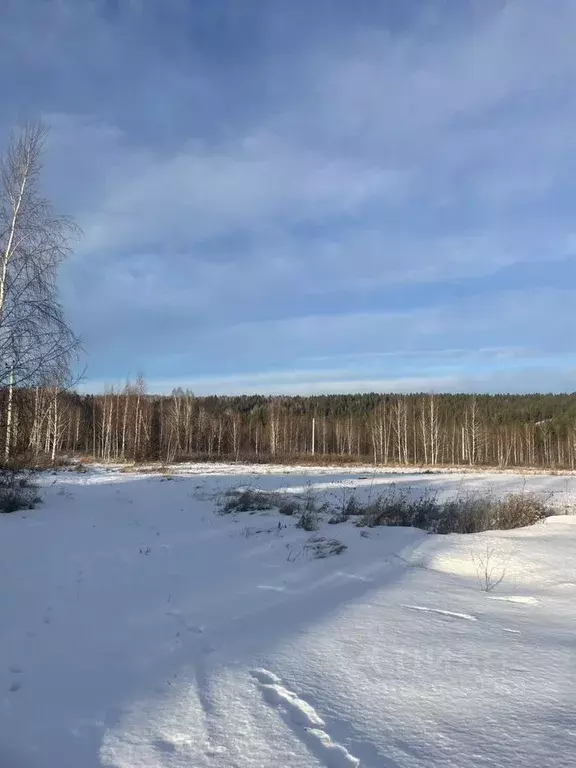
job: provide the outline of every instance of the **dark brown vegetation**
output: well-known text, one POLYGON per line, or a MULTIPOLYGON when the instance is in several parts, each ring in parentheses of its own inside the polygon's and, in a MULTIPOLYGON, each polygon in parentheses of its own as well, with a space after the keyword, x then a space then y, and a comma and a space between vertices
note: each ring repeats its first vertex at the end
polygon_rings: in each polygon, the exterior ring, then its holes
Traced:
MULTIPOLYGON (((327 464, 369 462, 377 465, 429 467, 453 466, 536 467, 551 469, 576 469, 576 395, 513 395, 491 396, 449 395, 387 395, 375 394, 308 397, 196 397, 188 392, 176 391, 170 396, 148 395, 142 380, 119 391, 96 396, 62 392, 55 388, 30 388, 14 390, 10 430, 0 421, 0 454, 8 433, 11 456, 23 456, 33 464, 64 455, 75 455, 98 461, 135 462, 153 461, 167 463, 185 460, 226 460, 260 462, 322 463, 327 464)), ((7 411, 8 389, 0 391, 0 409, 5 418, 7 411)))
POLYGON ((533 525, 545 519, 550 512, 545 499, 537 494, 525 492, 513 493, 500 497, 493 494, 475 492, 460 494, 448 499, 440 499, 428 490, 415 496, 410 488, 401 488, 391 485, 384 491, 367 499, 359 499, 352 493, 343 498, 340 504, 321 502, 311 487, 304 495, 294 495, 248 487, 232 489, 224 494, 218 507, 219 514, 253 513, 274 510, 294 518, 296 527, 309 532, 316 532, 323 521, 335 525, 353 521, 360 528, 372 528, 382 526, 413 527, 437 534, 466 534, 492 530, 506 530, 533 525))

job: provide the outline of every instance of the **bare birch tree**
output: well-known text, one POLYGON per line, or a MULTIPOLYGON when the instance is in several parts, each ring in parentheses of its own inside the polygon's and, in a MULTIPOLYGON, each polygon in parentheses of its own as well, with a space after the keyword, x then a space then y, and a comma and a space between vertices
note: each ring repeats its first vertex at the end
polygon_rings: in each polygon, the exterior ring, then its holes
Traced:
POLYGON ((55 214, 51 204, 41 193, 42 154, 46 137, 46 127, 41 123, 30 123, 11 139, 7 150, 0 160, 0 361, 0 383, 8 387, 5 421, 5 460, 9 457, 13 422, 13 392, 15 388, 39 385, 62 387, 68 376, 72 359, 79 349, 79 341, 66 322, 58 297, 57 276, 59 266, 69 253, 73 242, 79 234, 79 230, 68 218, 55 214))

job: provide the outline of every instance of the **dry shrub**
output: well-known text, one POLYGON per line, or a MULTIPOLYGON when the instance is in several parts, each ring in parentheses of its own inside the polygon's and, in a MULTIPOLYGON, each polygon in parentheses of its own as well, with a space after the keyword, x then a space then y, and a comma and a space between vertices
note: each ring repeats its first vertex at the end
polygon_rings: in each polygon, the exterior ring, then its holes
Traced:
POLYGON ((224 502, 220 506, 219 510, 221 514, 228 514, 238 512, 249 512, 269 510, 279 506, 280 501, 277 493, 263 491, 256 489, 249 488, 245 489, 234 489, 226 493, 224 502))
POLYGON ((33 481, 33 476, 32 472, 12 469, 2 469, 0 472, 0 513, 11 513, 23 509, 33 509, 41 500, 38 494, 38 487, 33 481))
POLYGON ((301 508, 299 502, 294 499, 288 497, 282 501, 278 507, 278 510, 280 514, 288 516, 292 516, 299 512, 301 508))
POLYGON ((378 526, 412 526, 437 534, 459 533, 463 534, 476 533, 488 530, 505 530, 533 525, 546 517, 549 513, 544 499, 535 494, 529 493, 512 493, 500 499, 490 494, 467 494, 442 502, 429 492, 416 499, 411 499, 408 491, 397 492, 393 487, 389 492, 381 495, 364 507, 363 516, 357 524, 361 526, 373 527, 378 526))
POLYGON ((319 527, 319 519, 318 514, 314 508, 305 508, 301 513, 298 521, 296 527, 309 532, 317 531, 319 527))
POLYGON ((528 526, 533 525, 538 522, 549 516, 550 512, 544 500, 536 494, 523 492, 524 493, 511 493, 499 503, 498 528, 504 530, 528 526))
POLYGON ((308 557, 315 559, 323 559, 332 556, 341 554, 347 549, 347 545, 336 539, 330 539, 322 537, 311 537, 304 546, 304 550, 308 557))

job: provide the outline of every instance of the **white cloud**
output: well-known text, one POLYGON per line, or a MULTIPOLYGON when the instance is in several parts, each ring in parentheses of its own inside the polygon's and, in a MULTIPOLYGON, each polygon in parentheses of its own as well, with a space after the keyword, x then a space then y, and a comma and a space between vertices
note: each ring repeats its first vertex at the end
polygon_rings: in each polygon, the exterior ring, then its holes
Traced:
POLYGON ((576 295, 575 291, 545 291, 529 296, 521 292, 503 292, 486 304, 484 297, 411 312, 361 313, 332 316, 293 317, 269 322, 239 324, 201 331, 151 324, 128 355, 113 333, 102 332, 108 359, 114 361, 109 378, 86 381, 85 389, 92 390, 124 380, 112 371, 119 369, 134 374, 143 369, 153 391, 166 392, 177 386, 187 387, 199 394, 252 392, 263 393, 304 393, 344 391, 483 391, 527 390, 540 386, 548 390, 573 389, 574 355, 570 337, 564 330, 570 326, 576 295), (525 339, 531 346, 514 346, 519 337, 525 339))
MULTIPOLYGON (((186 3, 170 4, 172 40, 159 31, 146 49, 142 34, 160 6, 145 3, 124 8, 113 24, 97 12, 97 3, 63 1, 44 5, 38 19, 18 3, 11 3, 7 18, 18 41, 33 27, 41 42, 26 51, 24 71, 44 60, 52 74, 68 72, 72 91, 75 61, 82 75, 72 98, 64 90, 47 111, 54 126, 47 176, 58 200, 70 207, 85 228, 86 240, 63 276, 66 302, 78 328, 88 340, 96 375, 112 365, 149 368, 159 383, 173 376, 162 371, 178 353, 179 377, 194 377, 201 364, 210 371, 272 368, 293 366, 300 358, 371 352, 394 355, 428 348, 531 347, 566 350, 573 297, 566 292, 501 291, 499 270, 538 265, 573 253, 572 177, 576 171, 576 136, 571 127, 576 117, 576 59, 573 54, 576 1, 524 0, 462 4, 457 20, 446 10, 397 31, 354 27, 348 36, 319 31, 266 55, 255 50, 253 70, 269 72, 252 91, 238 73, 244 62, 222 64, 210 53, 199 54, 180 29, 186 3)), ((371 369, 346 375, 361 388, 375 382, 436 380, 434 375, 387 370, 385 377, 371 369)), ((346 377, 308 371, 308 387, 338 386, 346 377)), ((267 382, 235 376, 233 380, 263 388, 267 382)), ((276 380, 278 386, 307 386, 303 381, 276 380)), ((11 60, 14 50, 0 51, 0 65, 11 60)), ((463 371, 439 379, 461 382, 463 371)), ((202 380, 221 386, 217 373, 202 380)))
POLYGON ((123 179, 118 177, 95 211, 82 216, 86 237, 84 251, 140 249, 154 243, 158 249, 187 246, 192 249, 207 238, 239 232, 277 229, 280 236, 291 226, 328 215, 355 213, 368 200, 376 198, 391 206, 403 192, 407 175, 394 169, 382 169, 366 163, 322 157, 291 146, 283 141, 249 137, 216 150, 205 145, 191 144, 169 157, 138 154, 141 159, 127 157, 128 168, 123 179))
MULTIPOLYGON (((343 392, 428 392, 453 391, 457 380, 452 377, 411 377, 364 379, 355 380, 342 376, 333 375, 329 378, 320 378, 319 372, 297 371, 288 376, 281 372, 274 374, 256 374, 252 376, 196 378, 151 379, 147 384, 149 393, 166 394, 179 387, 193 392, 196 396, 209 395, 234 395, 249 394, 272 395, 298 395, 335 394, 343 392)), ((125 381, 112 382, 89 380, 82 384, 81 390, 88 393, 103 392, 112 386, 119 387, 124 385, 125 381)), ((333 372, 323 372, 329 376, 333 372)))
MULTIPOLYGON (((257 394, 266 396, 283 395, 311 395, 378 392, 383 393, 458 393, 462 392, 481 393, 534 392, 569 392, 575 390, 576 365, 563 365, 533 366, 528 364, 518 368, 507 370, 498 370, 471 375, 461 371, 443 375, 400 376, 356 378, 329 371, 294 371, 287 377, 284 372, 255 373, 251 375, 212 377, 173 377, 147 380, 148 392, 158 394, 170 394, 176 387, 192 391, 196 396, 257 394)), ((80 390, 89 393, 102 393, 113 387, 117 389, 124 387, 125 379, 89 380, 82 383, 80 390)))
POLYGON ((565 168, 566 155, 576 149, 576 137, 567 128, 566 114, 576 116, 576 101, 562 93, 555 100, 554 87, 576 83, 576 68, 570 31, 576 21, 576 4, 559 0, 553 14, 539 2, 507 2, 498 13, 481 13, 475 25, 426 39, 421 33, 393 38, 387 33, 366 33, 343 51, 331 50, 325 60, 303 54, 290 85, 284 110, 270 113, 263 102, 249 124, 222 142, 191 137, 172 151, 126 147, 127 139, 114 127, 101 127, 107 142, 87 123, 82 138, 88 156, 93 150, 105 182, 99 200, 92 200, 81 218, 86 232, 85 253, 153 248, 160 253, 188 249, 192 259, 207 239, 249 232, 264 238, 265 249, 297 261, 302 248, 308 261, 324 269, 330 260, 335 273, 352 258, 377 266, 379 254, 386 269, 400 272, 399 279, 417 279, 454 269, 461 275, 530 257, 531 230, 523 236, 524 225, 507 224, 492 216, 501 209, 546 197, 565 168), (450 209, 461 218, 461 204, 476 207, 470 223, 446 222, 440 235, 425 237, 419 236, 420 220, 434 220, 434 211, 450 209), (347 232, 310 239, 294 234, 294 227, 330 217, 330 221, 358 217, 347 232), (536 103, 546 93, 548 101, 524 113, 523 101, 536 103), (535 67, 533 50, 546 51, 535 67))

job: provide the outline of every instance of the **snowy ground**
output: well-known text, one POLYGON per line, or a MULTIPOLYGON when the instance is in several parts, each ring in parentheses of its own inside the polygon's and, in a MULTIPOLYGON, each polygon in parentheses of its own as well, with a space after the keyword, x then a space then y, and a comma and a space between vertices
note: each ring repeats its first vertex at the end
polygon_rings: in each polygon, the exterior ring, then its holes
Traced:
POLYGON ((315 493, 337 502, 353 486, 365 497, 389 483, 452 494, 463 488, 489 488, 499 493, 524 487, 548 494, 560 513, 572 510, 576 499, 576 477, 487 474, 376 474, 355 470, 298 470, 205 466, 181 469, 171 479, 95 469, 86 474, 45 475, 45 502, 35 510, 0 517, 0 768, 173 768, 326 768, 356 766, 375 768, 518 766, 525 768, 573 766, 576 759, 576 516, 558 515, 530 529, 465 536, 434 536, 412 529, 372 528, 367 536, 350 522, 319 531, 349 545, 343 554, 323 560, 310 560, 302 549, 310 534, 294 529, 292 520, 273 513, 215 516, 215 494, 239 484, 315 493), (489 594, 480 589, 475 562, 489 551, 505 579, 489 594))

